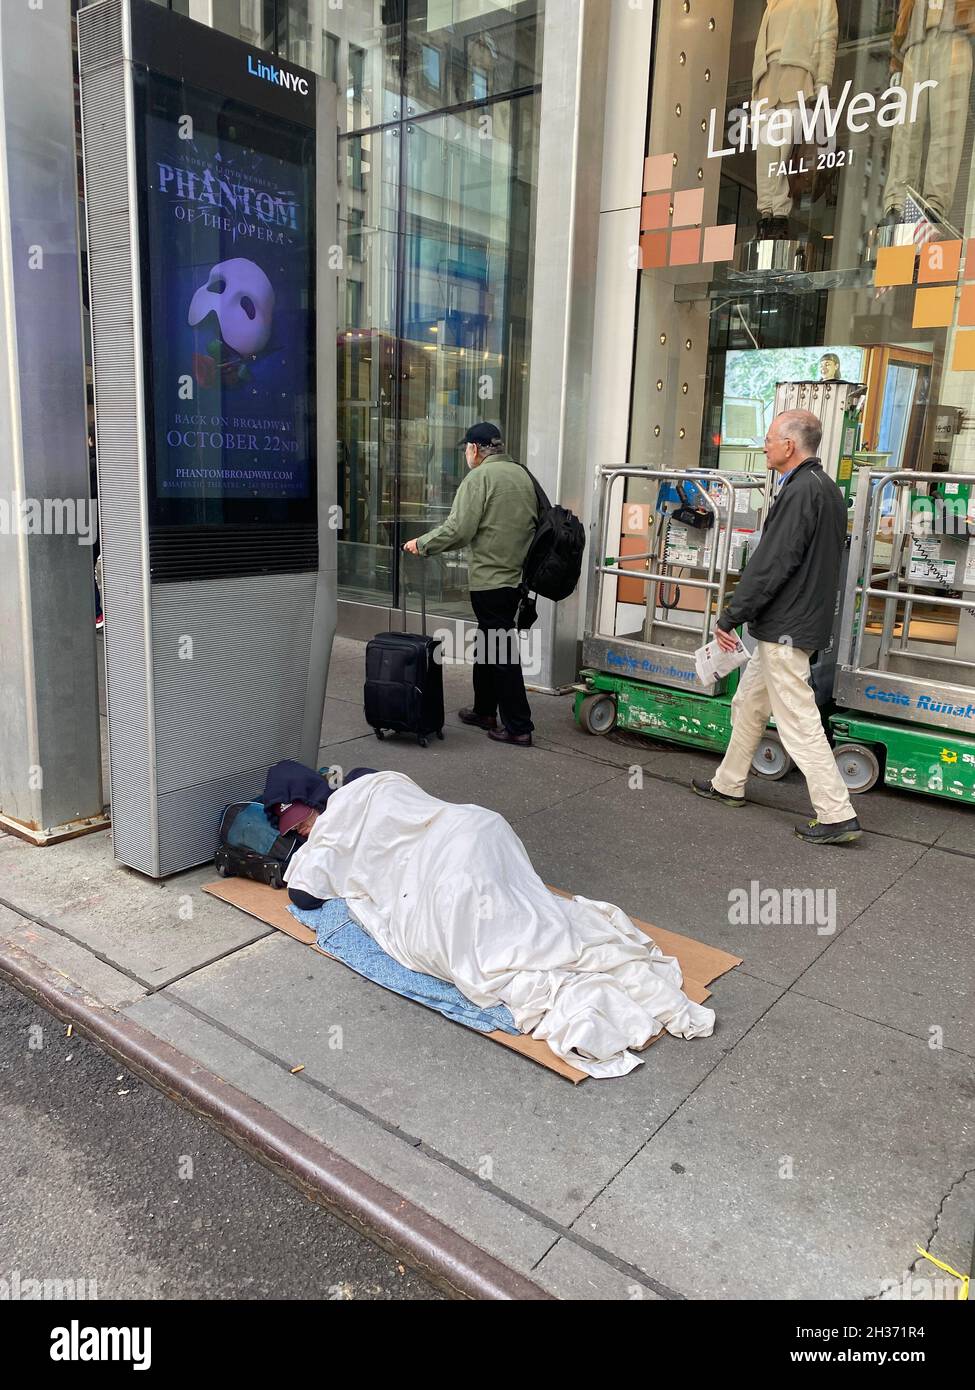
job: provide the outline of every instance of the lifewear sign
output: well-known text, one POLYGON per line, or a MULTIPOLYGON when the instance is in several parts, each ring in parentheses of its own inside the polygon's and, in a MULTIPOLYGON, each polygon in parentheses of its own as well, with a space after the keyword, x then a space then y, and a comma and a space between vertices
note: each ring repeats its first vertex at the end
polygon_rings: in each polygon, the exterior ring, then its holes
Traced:
POLYGON ((307 79, 299 74, 293 73, 275 65, 265 63, 249 54, 247 61, 247 72, 254 76, 290 91, 294 91, 307 96, 309 92, 309 85, 307 79))
POLYGON ((860 92, 851 97, 852 82, 847 80, 834 106, 827 88, 821 89, 811 107, 802 91, 797 92, 795 106, 771 108, 767 99, 761 98, 733 108, 728 117, 727 146, 719 148, 716 143, 717 108, 711 109, 708 133, 708 158, 720 158, 750 149, 757 152, 760 144, 789 148, 798 143, 834 143, 841 121, 852 134, 866 131, 873 118, 881 128, 917 122, 919 105, 923 92, 939 85, 935 80, 913 83, 910 92, 897 81, 877 97, 871 92, 860 92))

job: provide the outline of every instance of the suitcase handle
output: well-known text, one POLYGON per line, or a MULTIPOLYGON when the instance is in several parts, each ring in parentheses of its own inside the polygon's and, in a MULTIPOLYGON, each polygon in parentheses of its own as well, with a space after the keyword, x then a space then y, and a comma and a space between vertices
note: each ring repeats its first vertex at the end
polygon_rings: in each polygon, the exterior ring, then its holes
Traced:
MULTIPOLYGON (((421 579, 419 590, 421 606, 422 636, 427 637, 427 626, 425 569, 423 565, 423 557, 418 556, 421 579)), ((401 568, 402 615, 404 633, 408 631, 407 603, 408 591, 406 580, 406 562, 405 558, 406 552, 401 552, 404 557, 401 568)))

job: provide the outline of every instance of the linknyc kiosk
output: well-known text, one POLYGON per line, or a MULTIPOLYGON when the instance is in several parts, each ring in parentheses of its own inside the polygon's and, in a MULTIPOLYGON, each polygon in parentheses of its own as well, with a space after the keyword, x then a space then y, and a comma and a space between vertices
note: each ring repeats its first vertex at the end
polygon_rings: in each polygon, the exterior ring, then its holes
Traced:
POLYGON ((79 11, 78 24, 104 598, 112 818, 116 859, 157 878, 212 858, 222 807, 258 793, 269 765, 286 757, 316 764, 336 603, 336 534, 329 524, 335 484, 335 271, 327 269, 328 249, 335 239, 337 125, 334 87, 147 0, 104 0, 79 11))

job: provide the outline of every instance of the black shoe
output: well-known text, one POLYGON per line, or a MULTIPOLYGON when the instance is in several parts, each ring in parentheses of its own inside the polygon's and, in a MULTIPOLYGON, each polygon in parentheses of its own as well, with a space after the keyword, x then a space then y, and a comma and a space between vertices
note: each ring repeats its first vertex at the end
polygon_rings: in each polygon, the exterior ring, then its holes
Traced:
POLYGON ((805 842, 815 844, 841 844, 853 842, 860 838, 862 831, 859 820, 855 817, 838 823, 824 824, 814 820, 795 827, 795 834, 805 842))
POLYGON ((735 797, 724 794, 715 789, 711 781, 703 782, 693 778, 691 784, 692 790, 699 796, 717 800, 730 807, 743 807, 746 803, 745 797, 735 797))
POLYGON ((770 239, 790 239, 789 221, 787 217, 772 217, 769 233, 770 239))
POLYGON ((497 729, 497 717, 480 715, 472 708, 463 708, 458 713, 458 717, 464 724, 480 728, 488 731, 497 729))
POLYGON ((508 744, 520 747, 531 747, 533 742, 531 734, 516 735, 505 729, 498 730, 488 730, 488 737, 495 742, 508 744))

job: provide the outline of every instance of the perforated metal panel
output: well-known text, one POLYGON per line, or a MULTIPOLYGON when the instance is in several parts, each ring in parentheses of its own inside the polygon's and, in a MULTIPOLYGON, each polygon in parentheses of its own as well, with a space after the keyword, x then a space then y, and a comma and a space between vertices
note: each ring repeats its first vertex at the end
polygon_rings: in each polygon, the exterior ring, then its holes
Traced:
POLYGON ((248 768, 299 755, 311 645, 317 574, 298 574, 155 585, 152 590, 152 653, 155 693, 157 778, 159 795, 225 775, 229 768, 248 768))
POLYGON ((105 0, 100 4, 86 7, 78 16, 78 39, 79 57, 83 72, 93 73, 100 66, 117 63, 123 57, 122 0, 105 0))

